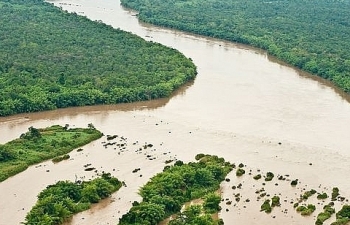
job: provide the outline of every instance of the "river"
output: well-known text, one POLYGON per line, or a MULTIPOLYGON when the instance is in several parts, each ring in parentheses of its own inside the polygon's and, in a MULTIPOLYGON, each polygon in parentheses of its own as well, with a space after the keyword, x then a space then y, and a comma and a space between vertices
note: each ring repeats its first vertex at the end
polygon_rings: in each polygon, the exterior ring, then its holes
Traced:
MULTIPOLYGON (((197 153, 217 154, 234 163, 243 163, 253 171, 272 171, 277 174, 287 174, 301 181, 300 187, 291 189, 290 185, 265 185, 272 193, 285 193, 286 203, 269 215, 259 212, 261 202, 254 200, 229 206, 224 204, 221 216, 227 224, 314 224, 313 217, 304 218, 294 212, 289 201, 307 187, 319 188, 329 190, 334 186, 338 186, 343 196, 350 197, 350 180, 345 177, 350 171, 350 109, 349 98, 326 82, 287 66, 267 56, 265 52, 242 45, 161 28, 138 22, 134 12, 123 9, 116 0, 78 0, 64 1, 58 0, 53 3, 64 9, 136 34, 149 41, 158 42, 181 51, 198 66, 198 75, 194 82, 190 83, 175 93, 171 98, 130 104, 73 108, 26 114, 0 118, 0 143, 4 143, 19 136, 31 126, 44 127, 56 124, 84 127, 91 123, 105 134, 118 134, 128 140, 117 139, 127 144, 126 148, 121 150, 102 146, 105 137, 86 146, 82 152, 72 151, 70 160, 56 164, 49 161, 31 167, 24 172, 0 183, 0 225, 18 224, 24 220, 26 214, 35 203, 37 194, 48 185, 60 180, 88 179, 94 176, 93 172, 85 172, 83 165, 90 163, 100 171, 108 171, 128 184, 110 198, 88 210, 75 216, 69 224, 115 224, 123 213, 127 212, 133 200, 140 200, 137 191, 147 180, 163 168, 166 159, 180 159, 186 162, 192 160, 197 153), (136 150, 145 143, 151 143, 155 146, 141 153, 136 150), (142 168, 138 173, 131 173, 134 168, 142 168), (145 155, 152 155, 152 161, 145 155)), ((222 189, 224 198, 232 198, 234 193, 231 186, 241 182, 247 187, 240 192, 247 198, 253 199, 259 183, 253 183, 246 178, 237 178, 231 173, 231 181, 224 183, 222 189)))

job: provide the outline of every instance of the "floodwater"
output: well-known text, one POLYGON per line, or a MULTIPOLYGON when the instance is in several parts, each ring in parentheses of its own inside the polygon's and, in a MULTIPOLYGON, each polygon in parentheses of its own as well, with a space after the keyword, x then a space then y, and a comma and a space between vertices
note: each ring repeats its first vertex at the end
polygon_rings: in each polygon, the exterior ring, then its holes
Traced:
POLYGON ((192 59, 198 67, 198 75, 194 82, 188 84, 168 99, 112 106, 99 106, 63 109, 53 111, 18 115, 0 119, 0 144, 18 137, 30 127, 45 127, 55 124, 86 127, 88 123, 92 123, 105 134, 116 134, 120 136, 114 141, 127 145, 121 149, 115 145, 104 147, 105 137, 84 147, 82 152, 72 151, 70 160, 54 164, 50 160, 34 166, 0 184, 0 225, 19 224, 24 220, 26 214, 35 203, 37 194, 48 185, 60 180, 90 179, 96 173, 84 171, 84 165, 90 164, 99 171, 110 172, 128 185, 100 204, 95 205, 92 209, 75 216, 69 224, 116 224, 118 220, 130 207, 132 202, 140 199, 137 193, 139 188, 151 177, 163 169, 165 160, 180 159, 186 162, 192 160, 197 153, 216 154, 234 163, 245 163, 247 173, 241 178, 236 178, 234 173, 230 174, 230 182, 224 182, 222 186, 224 201, 222 205, 223 209, 219 216, 228 224, 314 224, 315 214, 306 218, 296 213, 291 205, 304 189, 314 188, 318 191, 328 191, 335 186, 339 187, 341 195, 348 198, 350 194, 350 181, 347 177, 350 171, 350 104, 345 94, 338 91, 327 83, 270 58, 264 52, 241 45, 147 25, 138 22, 134 12, 120 8, 119 1, 107 0, 80 0, 62 1, 53 1, 65 10, 74 11, 95 20, 100 20, 117 28, 135 33, 149 41, 158 42, 177 49, 192 59), (254 192, 263 186, 272 195, 281 195, 281 206, 268 215, 259 211, 263 200, 258 200, 254 192), (301 183, 293 189, 287 182, 274 180, 264 186, 262 181, 254 181, 248 173, 251 169, 252 176, 260 171, 290 176, 290 180, 298 178, 301 183), (153 147, 138 151, 145 143, 152 143, 153 147), (242 196, 240 202, 236 203, 233 195, 238 193, 242 196), (231 189, 240 183, 244 184, 241 189, 231 189), (135 168, 140 168, 140 172, 132 173, 135 168), (233 200, 231 205, 224 203, 233 200))

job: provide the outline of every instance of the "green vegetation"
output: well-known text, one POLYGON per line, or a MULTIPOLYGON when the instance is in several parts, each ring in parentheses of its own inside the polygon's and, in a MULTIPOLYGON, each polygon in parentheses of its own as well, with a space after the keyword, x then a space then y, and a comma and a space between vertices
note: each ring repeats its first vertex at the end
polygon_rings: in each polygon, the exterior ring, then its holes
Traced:
POLYGON ((294 66, 322 77, 331 81, 345 91, 350 92, 350 45, 350 17, 345 16, 350 10, 350 0, 339 1, 335 0, 273 0, 269 1, 259 0, 247 0, 243 1, 233 0, 121 0, 122 5, 139 11, 138 16, 140 20, 154 24, 227 40, 251 45, 265 50, 270 54, 294 66))
POLYGON ((210 193, 204 196, 204 200, 203 207, 206 213, 208 213, 212 214, 220 211, 221 209, 221 207, 219 205, 221 201, 221 197, 218 194, 214 193, 210 193))
POLYGON ((296 211, 302 213, 300 214, 304 216, 312 214, 316 209, 315 205, 311 204, 306 205, 308 206, 298 206, 296 209, 296 211))
POLYGON ((185 208, 185 210, 177 214, 175 218, 171 220, 170 219, 169 225, 199 225, 197 224, 206 225, 219 225, 223 224, 223 220, 214 220, 212 216, 212 214, 214 214, 220 211, 221 209, 219 205, 221 201, 221 200, 220 196, 214 193, 209 193, 204 197, 204 201, 201 205, 201 203, 196 203, 185 208))
POLYGON ((342 219, 338 219, 334 222, 330 224, 332 225, 347 225, 349 221, 349 219, 347 218, 340 218, 342 219))
POLYGON ((313 189, 309 190, 311 191, 307 191, 302 195, 302 199, 305 200, 306 200, 310 197, 316 193, 317 192, 313 189))
POLYGON ((3 181, 9 177, 25 170, 29 166, 67 153, 78 147, 82 146, 101 137, 102 133, 95 129, 90 124, 89 128, 78 128, 70 129, 66 126, 64 127, 56 125, 42 129, 37 129, 33 127, 30 127, 28 132, 23 134, 19 138, 0 146, 0 182, 3 181))
POLYGON ((291 186, 296 186, 298 183, 298 179, 293 180, 291 182, 291 186))
POLYGON ((349 223, 350 221, 350 205, 344 205, 340 211, 336 213, 336 221, 331 224, 332 225, 344 225, 349 223))
POLYGON ((335 201, 339 195, 339 188, 338 187, 334 187, 332 190, 331 199, 333 201, 335 201))
POLYGON ((262 175, 261 177, 261 174, 258 174, 254 176, 253 179, 257 180, 261 179, 262 175))
POLYGON ((317 199, 321 199, 319 200, 324 199, 328 198, 328 197, 327 193, 322 193, 317 195, 317 199))
POLYGON ((71 218, 73 214, 83 211, 89 208, 92 203, 96 203, 100 200, 109 196, 114 192, 121 188, 122 184, 119 180, 113 177, 108 173, 104 173, 101 177, 90 181, 79 183, 75 183, 68 181, 60 181, 53 185, 50 185, 38 195, 38 200, 26 217, 25 225, 56 225, 61 224, 71 218))
POLYGON ((245 174, 245 170, 241 168, 237 168, 236 172, 236 176, 241 176, 245 174))
POLYGON ((265 181, 270 181, 274 178, 274 174, 271 172, 267 172, 265 179, 265 181))
POLYGON ((272 209, 270 202, 270 199, 266 199, 261 206, 261 211, 266 211, 264 212, 269 213, 273 210, 272 209))
POLYGON ((52 159, 53 162, 56 163, 57 163, 64 160, 67 160, 71 157, 67 154, 66 154, 62 156, 58 156, 52 159))
POLYGON ((91 21, 85 17, 69 13, 41 0, 0 0, 0 117, 18 113, 39 111, 74 106, 101 104, 110 104, 146 100, 169 96, 176 88, 195 77, 196 73, 196 68, 192 61, 178 51, 156 43, 148 42, 137 36, 114 28, 97 21, 91 21))
POLYGON ((278 206, 282 205, 280 203, 280 198, 279 196, 275 196, 270 200, 271 199, 266 199, 261 206, 261 211, 263 211, 267 213, 271 213, 272 209, 277 206, 278 206))
POLYGON ((335 212, 335 210, 336 209, 332 208, 332 206, 328 204, 329 205, 325 205, 323 209, 324 209, 324 211, 318 214, 315 224, 318 225, 322 225, 324 221, 330 218, 332 214, 336 213, 335 212))
MULTIPOLYGON (((134 203, 133 206, 127 214, 123 215, 119 222, 120 225, 133 224, 157 224, 162 220, 175 213, 179 212, 183 204, 192 200, 204 197, 203 210, 211 212, 219 209, 218 205, 220 201, 218 197, 212 193, 218 189, 220 184, 228 173, 232 170, 233 166, 222 158, 216 156, 204 155, 201 157, 196 157, 200 161, 186 164, 182 163, 175 163, 174 166, 166 166, 163 172, 158 174, 152 178, 146 185, 141 188, 140 194, 144 200, 140 203, 134 203)), ((213 224, 211 223, 188 223, 191 224, 213 224)), ((185 224, 183 223, 176 223, 175 221, 171 224, 185 224)), ((201 220, 204 218, 209 219, 205 215, 201 220)), ((197 209, 189 208, 196 211, 197 209)), ((198 213, 193 213, 197 215, 198 213)))
POLYGON ((206 213, 203 209, 201 205, 192 205, 186 208, 183 212, 179 213, 175 219, 172 220, 167 224, 172 225, 218 225, 222 225, 224 221, 220 220, 214 220, 211 215, 211 214, 206 213))
POLYGON ((281 205, 280 202, 280 197, 278 196, 274 196, 273 198, 272 196, 271 207, 280 206, 281 205))

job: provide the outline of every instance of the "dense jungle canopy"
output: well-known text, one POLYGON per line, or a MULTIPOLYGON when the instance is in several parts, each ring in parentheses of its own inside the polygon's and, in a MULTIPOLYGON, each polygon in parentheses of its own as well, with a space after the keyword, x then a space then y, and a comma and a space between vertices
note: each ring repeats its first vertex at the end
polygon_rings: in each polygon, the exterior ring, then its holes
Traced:
POLYGON ((176 50, 161 45, 156 43, 148 42, 135 35, 116 29, 97 21, 91 21, 85 17, 69 13, 41 0, 0 0, 0 116, 4 116, 18 113, 39 111, 74 106, 101 104, 110 104, 145 100, 169 96, 171 92, 189 80, 194 79, 196 72, 196 68, 192 61, 176 50))
POLYGON ((350 0, 222 0, 121 0, 122 5, 139 11, 139 19, 156 25, 174 28, 199 34, 251 45, 266 50, 270 54, 292 65, 311 73, 315 74, 331 81, 346 92, 350 93, 350 13, 350 0))

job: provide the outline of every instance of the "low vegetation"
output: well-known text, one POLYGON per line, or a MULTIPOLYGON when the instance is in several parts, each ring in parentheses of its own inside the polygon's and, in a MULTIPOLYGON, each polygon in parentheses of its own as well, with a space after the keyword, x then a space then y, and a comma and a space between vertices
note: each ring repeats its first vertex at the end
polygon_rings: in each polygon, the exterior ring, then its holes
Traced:
POLYGON ((114 192, 121 188, 122 184, 119 180, 107 173, 103 173, 102 176, 91 181, 86 181, 75 183, 68 181, 60 181, 53 185, 50 185, 38 195, 38 200, 26 217, 25 225, 58 225, 63 223, 73 216, 73 214, 83 211, 89 208, 92 203, 96 203, 100 200, 109 197, 114 192))
POLYGON ((326 205, 325 205, 323 209, 324 211, 318 214, 315 224, 318 225, 322 225, 324 221, 325 221, 331 217, 331 215, 335 213, 335 209, 329 204, 328 204, 326 205))
POLYGON ((340 211, 336 213, 336 221, 331 224, 332 225, 345 225, 349 223, 350 221, 350 205, 344 205, 340 211))
POLYGON ((310 197, 316 193, 316 190, 312 189, 310 191, 306 191, 302 196, 302 199, 305 200, 306 200, 310 197))
MULTIPOLYGON (((217 190, 227 174, 233 169, 233 165, 223 159, 216 156, 206 155, 202 155, 202 157, 195 157, 200 161, 186 164, 178 160, 173 166, 166 166, 163 172, 156 175, 144 186, 140 190, 140 194, 143 198, 142 203, 134 202, 133 206, 127 214, 123 215, 119 222, 120 225, 133 224, 156 224, 173 214, 179 213, 183 204, 192 200, 204 197, 204 201, 203 208, 190 208, 189 211, 196 215, 203 210, 210 213, 214 212, 220 209, 218 205, 220 201, 219 197, 212 193, 217 190)), ((198 219, 208 221, 210 217, 206 216, 198 218, 194 216, 198 219)), ((184 221, 175 221, 170 224, 185 224, 184 221)), ((202 224, 216 224, 214 223, 199 223, 202 224)), ((182 214, 178 214, 180 219, 182 214)), ((188 223, 191 224, 200 224, 198 223, 188 223)))
POLYGON ((278 196, 273 196, 271 200, 270 199, 266 199, 261 206, 261 211, 263 211, 267 213, 271 213, 273 208, 281 205, 280 202, 280 197, 278 196))
MULTIPOLYGON (((22 134, 19 138, 0 146, 0 182, 3 181, 9 177, 25 170, 28 166, 66 154, 74 149, 84 145, 101 137, 102 133, 94 128, 94 127, 91 123, 88 128, 75 128, 69 129, 67 125, 63 127, 57 125, 42 129, 38 129, 31 126, 26 133, 22 134)), ((61 157, 54 159, 60 161, 61 157)), ((62 156, 62 159, 67 158, 67 156, 62 156)))
POLYGON ((271 172, 267 172, 265 179, 265 181, 270 181, 274 178, 274 174, 271 172))
POLYGON ((296 210, 298 213, 299 211, 301 215, 306 216, 312 214, 316 209, 315 205, 311 204, 306 205, 308 206, 304 206, 302 205, 297 207, 296 210))

